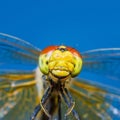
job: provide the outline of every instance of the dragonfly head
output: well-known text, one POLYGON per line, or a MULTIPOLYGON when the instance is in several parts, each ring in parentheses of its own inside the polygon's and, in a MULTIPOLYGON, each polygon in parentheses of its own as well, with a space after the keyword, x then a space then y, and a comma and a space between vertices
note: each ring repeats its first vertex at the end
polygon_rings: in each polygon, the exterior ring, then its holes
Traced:
POLYGON ((69 77, 67 76, 73 77, 77 76, 80 72, 82 67, 82 58, 78 51, 70 47, 62 46, 50 46, 46 48, 41 52, 41 54, 39 58, 39 66, 42 73, 48 75, 50 75, 54 78, 52 79, 56 78, 60 79, 64 78, 64 79, 69 77))

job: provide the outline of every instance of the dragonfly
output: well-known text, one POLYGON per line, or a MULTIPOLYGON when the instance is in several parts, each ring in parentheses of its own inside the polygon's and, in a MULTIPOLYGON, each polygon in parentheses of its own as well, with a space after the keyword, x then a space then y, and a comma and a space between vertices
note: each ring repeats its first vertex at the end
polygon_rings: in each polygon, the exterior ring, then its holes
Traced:
POLYGON ((86 51, 81 53, 74 48, 62 45, 60 46, 49 46, 42 50, 34 46, 28 42, 21 39, 17 37, 3 33, 0 33, 0 120, 115 120, 120 119, 120 89, 100 82, 98 81, 96 82, 92 80, 81 78, 79 74, 83 71, 87 72, 101 76, 105 79, 108 79, 112 84, 116 81, 120 84, 120 48, 113 48, 97 49, 86 51))

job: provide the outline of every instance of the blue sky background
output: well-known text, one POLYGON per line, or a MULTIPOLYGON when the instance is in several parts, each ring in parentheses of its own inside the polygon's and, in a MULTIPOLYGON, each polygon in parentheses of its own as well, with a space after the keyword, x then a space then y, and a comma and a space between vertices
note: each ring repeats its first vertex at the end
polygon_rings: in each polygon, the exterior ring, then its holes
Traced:
POLYGON ((9 34, 14 35, 28 41, 38 47, 42 49, 50 45, 62 45, 60 44, 71 46, 77 49, 82 52, 87 50, 99 48, 120 47, 120 2, 115 0, 114 1, 108 0, 110 1, 104 0, 86 0, 82 1, 78 0, 2 0, 4 1, 0 1, 0 32, 8 33, 9 34))
POLYGON ((110 1, 102 0, 99 1, 95 0, 86 0, 82 1, 78 0, 2 0, 4 1, 0 1, 0 32, 3 32, 17 36, 28 41, 42 49, 47 46, 50 45, 63 44, 75 47, 76 48, 80 50, 78 51, 83 51, 96 48, 111 47, 120 47, 120 2, 116 1, 114 1, 108 0, 110 1))

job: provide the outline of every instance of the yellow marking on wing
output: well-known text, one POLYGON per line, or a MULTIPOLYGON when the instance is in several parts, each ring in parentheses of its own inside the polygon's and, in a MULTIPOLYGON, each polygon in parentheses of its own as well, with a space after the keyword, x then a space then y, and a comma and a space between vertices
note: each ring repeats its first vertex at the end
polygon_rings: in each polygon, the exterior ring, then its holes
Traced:
POLYGON ((106 92, 106 91, 94 86, 83 83, 79 82, 73 80, 72 83, 73 84, 78 87, 81 88, 86 89, 84 90, 89 90, 89 92, 94 92, 98 91, 105 94, 106 92))
POLYGON ((7 74, 3 75, 0 75, 0 79, 6 79, 4 78, 8 79, 13 80, 18 80, 25 79, 34 78, 34 74, 18 74, 20 75, 14 74, 7 74))

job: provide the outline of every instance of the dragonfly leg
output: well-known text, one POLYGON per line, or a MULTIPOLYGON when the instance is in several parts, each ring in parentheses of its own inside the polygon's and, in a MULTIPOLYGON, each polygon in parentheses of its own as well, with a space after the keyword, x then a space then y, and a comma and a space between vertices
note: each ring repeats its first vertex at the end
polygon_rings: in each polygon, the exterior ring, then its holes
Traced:
POLYGON ((75 102, 73 100, 71 95, 65 87, 64 90, 66 94, 70 100, 70 105, 69 109, 68 109, 66 114, 64 115, 67 116, 71 113, 71 112, 73 109, 75 105, 75 102))
POLYGON ((52 88, 50 87, 49 86, 42 98, 41 103, 36 106, 30 120, 35 120, 36 117, 38 113, 41 109, 42 108, 46 115, 50 115, 47 113, 46 112, 46 111, 43 105, 44 104, 45 104, 51 93, 52 88))
POLYGON ((47 110, 44 106, 43 104, 40 104, 42 108, 42 109, 46 115, 50 118, 51 118, 51 116, 47 110))
MULTIPOLYGON (((74 104, 75 107, 75 100, 74 102, 70 93, 67 89, 68 88, 64 88, 65 92, 70 100, 72 102, 69 102, 74 104)), ((80 120, 80 118, 77 112, 73 109, 72 111, 74 116, 77 120, 80 120)), ((73 106, 73 108, 74 108, 74 107, 73 106)))
POLYGON ((51 116, 47 110, 46 109, 44 105, 48 99, 52 91, 52 88, 50 87, 49 86, 42 98, 40 105, 45 114, 50 118, 51 118, 51 116))
POLYGON ((58 120, 61 120, 61 99, 59 94, 58 97, 58 120))
POLYGON ((76 118, 76 120, 80 120, 80 118, 77 112, 74 110, 75 102, 73 100, 71 95, 66 88, 61 89, 61 94, 66 104, 67 104, 68 107, 68 109, 65 115, 65 119, 67 119, 67 117, 72 111, 73 115, 76 118), (66 98, 66 95, 67 95, 67 98, 66 98), (65 95, 65 94, 67 94, 65 95), (67 99, 67 98, 69 98, 67 99), (68 100, 69 99, 69 101, 68 100), (69 102, 70 101, 70 102, 69 102))
POLYGON ((35 120, 36 117, 38 113, 41 109, 40 104, 38 104, 35 108, 30 120, 35 120))

